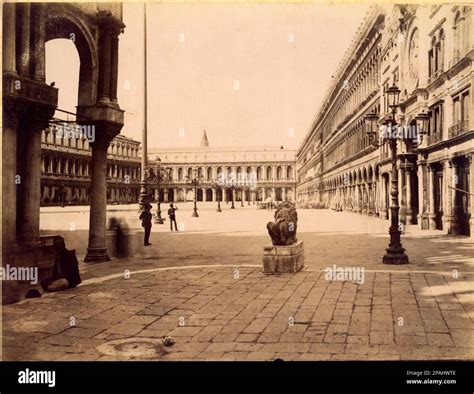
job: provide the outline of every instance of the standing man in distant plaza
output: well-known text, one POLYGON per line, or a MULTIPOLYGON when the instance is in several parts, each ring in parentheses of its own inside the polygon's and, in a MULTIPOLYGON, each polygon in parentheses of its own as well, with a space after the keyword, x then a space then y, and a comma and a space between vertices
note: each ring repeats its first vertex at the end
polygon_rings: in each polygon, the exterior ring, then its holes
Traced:
POLYGON ((170 230, 173 231, 173 223, 174 221, 175 231, 178 231, 177 226, 176 220, 176 216, 175 211, 179 209, 176 206, 175 208, 172 202, 170 205, 170 207, 168 210, 168 214, 170 221, 170 230))
POLYGON ((150 232, 151 234, 152 220, 152 215, 150 211, 152 207, 150 204, 147 204, 144 209, 139 218, 142 222, 142 228, 143 226, 145 231, 144 238, 144 246, 146 246, 153 245, 149 242, 150 232))

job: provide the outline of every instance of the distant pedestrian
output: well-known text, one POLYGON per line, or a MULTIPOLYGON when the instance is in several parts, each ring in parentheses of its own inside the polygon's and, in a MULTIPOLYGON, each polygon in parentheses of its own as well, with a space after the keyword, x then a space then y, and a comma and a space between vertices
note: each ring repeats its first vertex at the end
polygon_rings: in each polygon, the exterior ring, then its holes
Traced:
POLYGON ((112 217, 109 221, 109 229, 114 233, 115 243, 115 252, 117 257, 121 258, 128 257, 130 253, 129 246, 128 231, 128 227, 125 221, 120 218, 112 217))
POLYGON ((151 234, 152 220, 152 215, 150 211, 152 207, 149 203, 145 207, 144 211, 141 213, 139 218, 142 222, 142 228, 143 226, 145 231, 144 238, 144 246, 146 246, 153 245, 149 242, 150 232, 151 234))
POLYGON ((168 214, 170 221, 170 230, 173 231, 173 224, 174 222, 175 231, 178 231, 177 226, 176 220, 176 216, 175 211, 179 209, 172 204, 171 202, 170 207, 168 210, 168 214))

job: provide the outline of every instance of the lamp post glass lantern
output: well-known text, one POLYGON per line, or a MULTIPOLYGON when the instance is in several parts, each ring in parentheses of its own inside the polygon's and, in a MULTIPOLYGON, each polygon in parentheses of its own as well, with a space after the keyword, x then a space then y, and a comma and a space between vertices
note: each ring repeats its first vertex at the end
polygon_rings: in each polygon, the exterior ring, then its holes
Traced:
POLYGON ((385 92, 387 96, 387 99, 388 105, 392 110, 395 114, 397 108, 399 104, 400 90, 396 85, 390 86, 392 87, 387 88, 385 92))
POLYGON ((421 144, 423 140, 423 137, 428 134, 429 122, 430 116, 425 112, 421 112, 423 113, 418 114, 415 119, 416 120, 417 128, 417 145, 421 144))
MULTIPOLYGON (((365 119, 366 125, 366 131, 371 141, 372 145, 379 147, 388 142, 391 150, 391 188, 390 192, 391 198, 390 210, 391 224, 389 229, 390 241, 383 259, 383 264, 408 264, 409 260, 401 243, 401 237, 402 225, 399 221, 399 206, 398 201, 399 197, 398 184, 397 151, 398 137, 388 132, 384 131, 378 140, 374 138, 378 125, 378 114, 371 113, 366 115, 365 119)), ((391 110, 392 117, 384 127, 388 127, 392 120, 395 124, 395 117, 399 101, 400 90, 395 85, 385 90, 387 97, 387 103, 391 110)))

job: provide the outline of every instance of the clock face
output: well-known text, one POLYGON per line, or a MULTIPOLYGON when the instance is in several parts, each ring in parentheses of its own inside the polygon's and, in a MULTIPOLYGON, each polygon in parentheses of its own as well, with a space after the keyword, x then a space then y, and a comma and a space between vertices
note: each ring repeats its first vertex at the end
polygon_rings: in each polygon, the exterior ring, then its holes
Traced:
POLYGON ((409 72, 410 78, 413 83, 416 83, 418 79, 419 63, 418 55, 419 51, 419 33, 418 29, 415 29, 412 34, 410 39, 408 51, 409 61, 408 60, 409 68, 409 72))

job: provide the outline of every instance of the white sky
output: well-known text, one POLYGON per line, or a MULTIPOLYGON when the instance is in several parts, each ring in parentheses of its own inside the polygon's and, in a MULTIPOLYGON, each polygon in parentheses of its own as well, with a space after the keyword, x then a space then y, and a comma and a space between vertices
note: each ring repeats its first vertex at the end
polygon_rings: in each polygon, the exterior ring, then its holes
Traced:
MULTIPOLYGON (((337 5, 303 4, 155 4, 147 4, 148 48, 148 147, 175 147, 198 146, 205 128, 211 146, 248 145, 283 145, 288 148, 297 148, 309 129, 333 75, 369 7, 365 4, 337 5), (292 137, 289 128, 294 130, 292 137)), ((140 141, 143 125, 144 68, 143 43, 143 4, 123 3, 125 32, 120 38, 118 96, 119 104, 126 112, 122 133, 140 141)), ((59 107, 74 112, 77 101, 77 90, 79 59, 73 44, 68 40, 55 40, 47 44, 47 82, 55 81, 60 90, 59 107)))

